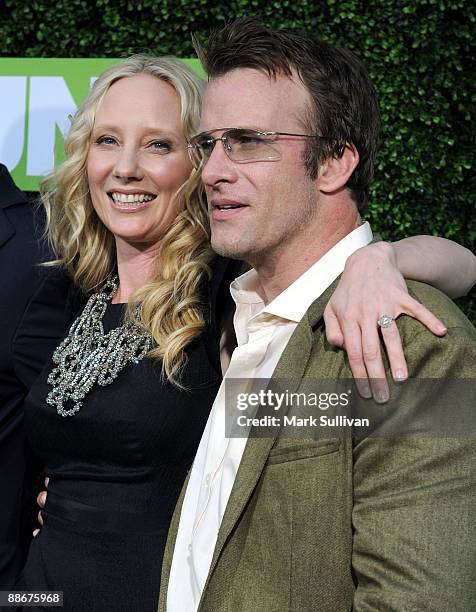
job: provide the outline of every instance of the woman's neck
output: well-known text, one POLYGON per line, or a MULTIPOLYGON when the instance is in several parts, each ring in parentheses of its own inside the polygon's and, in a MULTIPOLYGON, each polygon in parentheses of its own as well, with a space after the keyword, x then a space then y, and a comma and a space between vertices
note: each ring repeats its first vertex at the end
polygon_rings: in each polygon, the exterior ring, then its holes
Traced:
POLYGON ((155 270, 159 248, 159 243, 149 246, 135 246, 116 239, 117 266, 119 281, 118 289, 112 300, 112 303, 126 303, 133 292, 153 278, 155 270))

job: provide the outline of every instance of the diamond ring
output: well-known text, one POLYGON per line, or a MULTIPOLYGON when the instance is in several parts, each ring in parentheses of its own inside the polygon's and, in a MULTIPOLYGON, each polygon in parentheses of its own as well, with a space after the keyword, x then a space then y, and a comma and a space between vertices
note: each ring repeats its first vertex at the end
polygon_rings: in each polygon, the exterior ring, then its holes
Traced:
POLYGON ((385 328, 389 327, 392 323, 393 323, 394 319, 391 315, 383 314, 378 320, 377 322, 380 327, 385 328))

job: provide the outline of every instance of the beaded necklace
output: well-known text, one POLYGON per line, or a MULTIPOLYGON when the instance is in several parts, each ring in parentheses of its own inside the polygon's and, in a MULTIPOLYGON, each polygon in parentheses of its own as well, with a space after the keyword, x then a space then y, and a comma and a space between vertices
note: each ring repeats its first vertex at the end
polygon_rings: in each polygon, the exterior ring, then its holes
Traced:
MULTIPOLYGON (((143 359, 152 346, 153 340, 150 334, 131 321, 126 321, 119 327, 105 333, 102 320, 108 304, 116 293, 118 286, 118 277, 114 276, 105 283, 98 292, 91 296, 82 312, 73 323, 67 335, 62 341, 53 354, 53 363, 57 365, 48 376, 47 382, 53 387, 46 400, 49 405, 56 406, 58 414, 64 417, 75 415, 82 407, 84 398, 95 385, 106 386, 112 383, 128 362, 137 363, 143 359), (72 408, 66 409, 67 402, 73 402, 72 408)), ((136 306, 137 312, 141 306, 136 306)))

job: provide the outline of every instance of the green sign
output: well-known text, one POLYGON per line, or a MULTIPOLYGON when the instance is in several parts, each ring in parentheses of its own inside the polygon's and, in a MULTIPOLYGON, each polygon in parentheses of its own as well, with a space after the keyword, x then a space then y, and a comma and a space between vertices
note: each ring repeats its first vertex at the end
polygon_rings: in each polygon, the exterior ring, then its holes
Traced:
MULTIPOLYGON (((8 167, 17 185, 24 190, 33 191, 37 190, 42 177, 56 164, 63 160, 63 135, 69 127, 69 115, 74 114, 78 106, 88 93, 92 83, 99 74, 112 65, 121 61, 120 59, 55 59, 0 58, 0 134, 0 161, 8 167)), ((197 59, 185 59, 184 62, 204 77, 200 63, 197 59)))

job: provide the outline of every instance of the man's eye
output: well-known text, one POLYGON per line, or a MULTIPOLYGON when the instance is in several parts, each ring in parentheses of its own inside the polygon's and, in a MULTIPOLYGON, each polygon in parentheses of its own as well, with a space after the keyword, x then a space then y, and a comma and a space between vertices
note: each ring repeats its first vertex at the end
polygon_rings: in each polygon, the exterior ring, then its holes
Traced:
POLYGON ((269 141, 258 134, 253 132, 237 132, 239 133, 232 134, 230 139, 236 144, 240 145, 249 146, 257 146, 265 144, 269 141))
POLYGON ((239 138, 238 142, 241 144, 251 145, 256 144, 263 144, 263 141, 264 142, 262 138, 257 136, 243 136, 239 138))
POLYGON ((169 152, 172 148, 171 143, 170 143, 166 141, 154 141, 148 146, 155 151, 162 152, 169 152))
POLYGON ((96 144, 103 145, 101 144, 108 145, 112 145, 117 143, 116 139, 110 136, 101 136, 96 140, 96 144))

